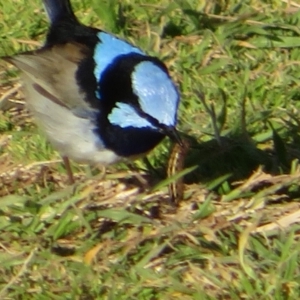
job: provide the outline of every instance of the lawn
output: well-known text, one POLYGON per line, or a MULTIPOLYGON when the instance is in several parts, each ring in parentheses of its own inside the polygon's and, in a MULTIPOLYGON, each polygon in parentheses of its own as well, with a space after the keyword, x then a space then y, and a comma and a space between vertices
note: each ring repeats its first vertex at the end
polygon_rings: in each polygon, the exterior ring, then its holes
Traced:
MULTIPOLYGON (((144 159, 108 167, 105 173, 95 167, 71 163, 77 180, 73 186, 68 185, 67 176, 60 157, 52 148, 35 125, 26 109, 17 70, 0 61, 0 299, 251 299, 300 299, 300 293, 300 187, 300 117, 300 1, 275 0, 271 1, 208 0, 204 1, 189 0, 111 1, 73 0, 75 13, 83 23, 98 27, 124 38, 153 55, 160 57, 168 66, 181 94, 178 128, 190 145, 185 161, 184 195, 177 207, 171 204, 167 186, 179 177, 165 178, 169 154, 173 146, 167 139, 144 159)), ((36 0, 1 1, 0 6, 0 57, 37 48, 43 44, 48 24, 41 2, 36 0)))

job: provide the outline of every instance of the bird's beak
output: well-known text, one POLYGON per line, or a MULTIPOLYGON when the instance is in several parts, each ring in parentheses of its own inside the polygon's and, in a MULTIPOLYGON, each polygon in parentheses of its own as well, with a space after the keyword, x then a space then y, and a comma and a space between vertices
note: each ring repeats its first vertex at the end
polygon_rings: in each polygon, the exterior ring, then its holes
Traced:
POLYGON ((183 148, 184 144, 176 128, 172 126, 173 127, 166 127, 164 130, 167 136, 173 141, 177 143, 181 146, 182 146, 183 148))

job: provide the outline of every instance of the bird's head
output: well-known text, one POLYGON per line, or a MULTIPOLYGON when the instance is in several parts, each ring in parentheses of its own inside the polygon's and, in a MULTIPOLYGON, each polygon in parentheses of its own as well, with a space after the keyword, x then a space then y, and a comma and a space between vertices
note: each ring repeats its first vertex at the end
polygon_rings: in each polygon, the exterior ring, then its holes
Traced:
POLYGON ((159 59, 147 55, 138 48, 124 41, 101 31, 98 34, 98 41, 94 48, 92 58, 83 62, 77 71, 77 78, 81 86, 88 96, 89 101, 99 112, 97 130, 106 147, 111 149, 121 156, 129 156, 141 154, 149 151, 153 148, 166 136, 179 140, 175 129, 177 122, 177 113, 179 101, 179 94, 170 76, 166 67, 159 59), (94 92, 88 95, 90 91, 94 92))
POLYGON ((103 101, 103 111, 108 124, 102 135, 107 137, 108 145, 126 155, 147 152, 157 145, 165 136, 178 140, 179 138, 175 128, 177 123, 177 112, 179 100, 179 95, 176 87, 171 79, 165 66, 158 59, 136 53, 131 53, 117 57, 112 64, 108 66, 102 74, 99 84, 99 92, 100 101, 103 101), (132 141, 127 144, 126 139, 132 141))

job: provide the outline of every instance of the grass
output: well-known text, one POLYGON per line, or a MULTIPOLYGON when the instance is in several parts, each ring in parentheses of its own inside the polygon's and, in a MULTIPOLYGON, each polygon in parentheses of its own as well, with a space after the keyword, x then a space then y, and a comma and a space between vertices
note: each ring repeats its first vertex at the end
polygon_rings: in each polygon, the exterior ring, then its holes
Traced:
MULTIPOLYGON (((169 205, 165 176, 166 163, 170 146, 167 140, 148 156, 150 164, 141 159, 130 165, 122 164, 110 167, 105 177, 96 169, 73 163, 77 184, 69 186, 59 155, 53 150, 33 123, 24 106, 24 101, 16 70, 2 63, 0 71, 0 299, 298 299, 300 295, 300 250, 299 237, 300 206, 299 201, 300 159, 299 110, 300 5, 293 1, 173 1, 156 0, 148 1, 74 1, 74 7, 79 18, 86 24, 92 24, 123 37, 165 61, 182 94, 179 128, 190 140, 192 145, 185 162, 186 168, 196 166, 196 170, 185 176, 185 194, 177 209, 169 205)), ((36 48, 43 43, 48 24, 40 2, 19 0, 0 4, 0 57, 36 48)))

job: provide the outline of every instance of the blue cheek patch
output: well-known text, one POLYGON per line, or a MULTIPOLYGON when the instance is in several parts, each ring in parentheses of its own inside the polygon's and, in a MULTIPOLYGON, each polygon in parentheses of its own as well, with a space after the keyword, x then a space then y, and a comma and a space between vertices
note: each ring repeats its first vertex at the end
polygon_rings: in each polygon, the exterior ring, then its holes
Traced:
POLYGON ((129 127, 140 128, 146 127, 151 128, 155 128, 152 124, 145 119, 138 115, 134 108, 128 104, 124 103, 118 102, 115 107, 109 115, 108 118, 111 124, 116 125, 123 128, 129 127))
POLYGON ((143 111, 157 120, 162 124, 169 126, 173 126, 176 125, 176 117, 179 99, 178 92, 169 76, 160 68, 153 63, 148 61, 145 61, 140 63, 136 66, 132 75, 132 85, 133 91, 138 97, 140 106, 143 111))
MULTIPOLYGON (((116 38, 116 37, 104 32, 97 33, 99 39, 99 43, 95 47, 93 59, 94 59, 96 65, 94 71, 94 75, 98 83, 101 78, 103 72, 117 57, 121 55, 125 55, 131 53, 136 53, 140 54, 145 55, 141 50, 120 39, 116 38)), ((97 97, 100 98, 99 90, 95 93, 97 97)))

